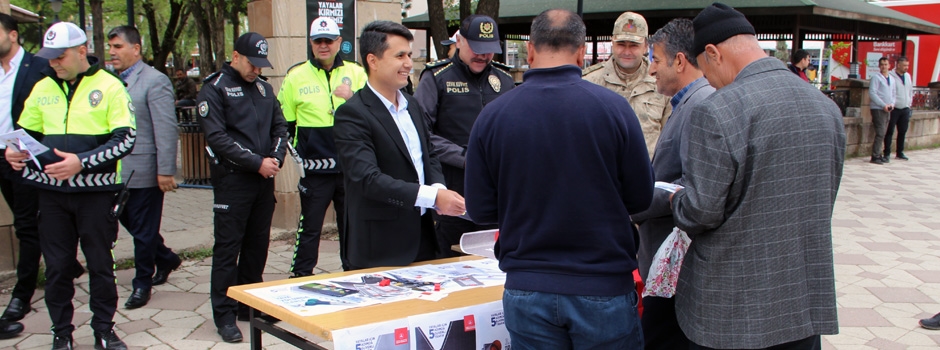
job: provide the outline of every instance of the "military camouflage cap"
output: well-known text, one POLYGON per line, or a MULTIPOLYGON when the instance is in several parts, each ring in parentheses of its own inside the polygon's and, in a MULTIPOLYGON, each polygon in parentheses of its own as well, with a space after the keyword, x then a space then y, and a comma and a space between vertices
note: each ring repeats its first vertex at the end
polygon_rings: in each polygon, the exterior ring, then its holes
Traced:
POLYGON ((612 41, 629 41, 639 43, 645 43, 648 36, 648 26, 644 17, 634 12, 626 12, 619 16, 614 26, 612 36, 612 41))

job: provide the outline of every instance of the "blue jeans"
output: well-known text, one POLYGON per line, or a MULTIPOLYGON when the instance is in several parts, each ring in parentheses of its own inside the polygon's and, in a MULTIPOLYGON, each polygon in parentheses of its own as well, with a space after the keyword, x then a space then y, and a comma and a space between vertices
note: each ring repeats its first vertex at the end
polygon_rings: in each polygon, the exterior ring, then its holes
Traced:
POLYGON ((503 304, 507 328, 510 334, 513 349, 643 349, 644 343, 637 308, 638 297, 635 290, 623 295, 613 296, 585 296, 565 295, 509 289, 504 289, 503 304))

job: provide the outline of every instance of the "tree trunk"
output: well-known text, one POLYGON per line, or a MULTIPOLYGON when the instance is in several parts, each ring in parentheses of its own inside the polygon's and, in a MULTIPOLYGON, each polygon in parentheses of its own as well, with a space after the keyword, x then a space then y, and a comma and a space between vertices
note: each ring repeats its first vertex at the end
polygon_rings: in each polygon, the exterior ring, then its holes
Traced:
MULTIPOLYGON (((210 17, 206 10, 205 5, 198 0, 190 0, 190 6, 192 10, 193 18, 196 23, 198 33, 197 37, 199 56, 200 79, 206 76, 216 70, 215 61, 213 57, 212 38, 212 31, 210 23, 210 17)), ((206 1, 210 8, 212 7, 212 2, 206 1)))
POLYGON ((224 0, 216 0, 214 1, 203 1, 206 7, 206 13, 210 14, 210 19, 212 39, 212 47, 214 55, 214 67, 213 71, 221 69, 226 60, 225 24, 224 0))
POLYGON ((240 30, 240 13, 247 13, 247 8, 246 4, 244 0, 236 0, 234 1, 229 1, 230 11, 227 13, 228 19, 232 27, 233 38, 237 39, 241 35, 240 30))
POLYGON ((500 0, 479 0, 476 11, 476 14, 481 14, 489 16, 499 22, 499 12, 500 0))
MULTIPOLYGON (((162 36, 162 44, 157 35, 157 23, 155 17, 151 22, 151 16, 147 15, 147 19, 150 24, 151 45, 153 52, 153 67, 166 75, 166 63, 169 56, 173 51, 186 24, 189 16, 189 7, 181 0, 169 0, 170 12, 168 22, 162 36)), ((146 4, 150 1, 146 1, 144 7, 147 12, 146 4)))
POLYGON ((462 21, 465 17, 466 18, 472 14, 471 7, 471 0, 459 0, 459 16, 458 21, 462 21))
POLYGON ((105 41, 103 29, 103 0, 90 0, 89 3, 91 8, 93 31, 94 51, 99 60, 99 67, 105 67, 104 63, 107 56, 104 49, 104 43, 105 41))
POLYGON ((430 25, 431 37, 432 35, 437 51, 437 58, 442 59, 447 57, 447 51, 444 46, 436 43, 449 37, 447 29, 447 21, 445 16, 443 0, 428 0, 428 10, 430 25))

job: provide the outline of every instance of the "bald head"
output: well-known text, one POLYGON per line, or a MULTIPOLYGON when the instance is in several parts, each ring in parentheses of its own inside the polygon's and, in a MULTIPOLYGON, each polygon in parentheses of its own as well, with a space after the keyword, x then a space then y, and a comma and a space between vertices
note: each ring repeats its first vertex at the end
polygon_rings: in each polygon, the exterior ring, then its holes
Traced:
POLYGON ((562 9, 551 9, 543 12, 536 17, 532 24, 530 32, 530 41, 536 50, 541 51, 564 51, 573 53, 584 47, 584 39, 586 35, 586 29, 584 23, 578 15, 568 10, 562 9))

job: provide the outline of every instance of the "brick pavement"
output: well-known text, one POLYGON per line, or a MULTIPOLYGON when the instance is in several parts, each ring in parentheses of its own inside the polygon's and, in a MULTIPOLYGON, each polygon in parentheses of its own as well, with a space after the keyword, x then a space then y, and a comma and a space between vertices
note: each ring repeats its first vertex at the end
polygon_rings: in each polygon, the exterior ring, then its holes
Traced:
MULTIPOLYGON (((909 151, 910 162, 895 161, 883 166, 869 164, 866 158, 848 159, 833 218, 833 233, 837 295, 841 334, 824 337, 824 349, 936 349, 940 344, 940 331, 921 330, 916 321, 940 312, 940 219, 940 149, 909 151)), ((224 344, 215 333, 208 297, 210 259, 185 262, 181 269, 172 274, 167 284, 156 287, 151 302, 139 310, 125 310, 121 307, 130 293, 133 270, 118 271, 119 309, 115 318, 117 333, 134 349, 249 349, 247 322, 238 322, 247 340, 240 344, 224 344)), ((211 190, 181 189, 167 196, 164 215, 163 232, 171 248, 180 249, 211 245, 211 190)), ((23 321, 27 330, 17 338, 0 341, 0 348, 29 349, 49 349, 52 339, 42 291, 38 291, 32 303, 35 310, 23 321)), ((76 291, 75 338, 79 349, 91 349, 93 338, 88 324, 91 315, 88 309, 87 278, 78 280, 76 291)), ((293 247, 288 241, 273 241, 265 272, 265 280, 286 279, 293 247)), ((340 271, 336 242, 324 241, 321 247, 320 273, 340 271)), ((133 256, 132 241, 123 232, 114 253, 119 259, 133 256)), ((264 339, 265 349, 289 349, 293 347, 267 335, 264 339)), ((331 343, 310 336, 312 340, 331 348, 331 343)), ((0 306, 7 303, 10 295, 0 295, 0 306)))

